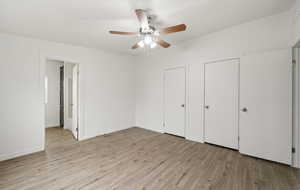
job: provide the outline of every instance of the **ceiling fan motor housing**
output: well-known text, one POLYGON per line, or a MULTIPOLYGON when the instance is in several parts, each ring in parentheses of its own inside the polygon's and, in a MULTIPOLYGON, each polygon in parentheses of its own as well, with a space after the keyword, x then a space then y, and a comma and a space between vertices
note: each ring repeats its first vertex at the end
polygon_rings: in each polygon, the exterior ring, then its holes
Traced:
POLYGON ((156 29, 155 28, 155 27, 148 25, 150 26, 146 28, 142 28, 142 26, 139 31, 141 35, 150 35, 154 33, 156 29))

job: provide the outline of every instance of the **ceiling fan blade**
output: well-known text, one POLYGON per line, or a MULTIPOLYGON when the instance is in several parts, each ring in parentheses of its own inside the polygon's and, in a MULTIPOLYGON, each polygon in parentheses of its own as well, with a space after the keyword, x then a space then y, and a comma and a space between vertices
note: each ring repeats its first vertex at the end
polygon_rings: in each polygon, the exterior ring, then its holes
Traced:
POLYGON ((108 32, 112 34, 125 35, 138 35, 138 33, 136 32, 128 32, 114 31, 110 31, 108 32))
POLYGON ((156 43, 165 48, 167 48, 171 46, 170 44, 162 40, 156 40, 156 43))
POLYGON ((178 25, 166 28, 159 31, 159 34, 165 34, 178 32, 185 31, 186 29, 186 25, 184 24, 180 24, 182 25, 178 25))
POLYGON ((142 28, 149 28, 148 18, 145 10, 140 9, 136 9, 135 12, 142 28))
POLYGON ((140 47, 138 44, 139 43, 137 43, 133 45, 132 48, 132 49, 136 49, 140 47))

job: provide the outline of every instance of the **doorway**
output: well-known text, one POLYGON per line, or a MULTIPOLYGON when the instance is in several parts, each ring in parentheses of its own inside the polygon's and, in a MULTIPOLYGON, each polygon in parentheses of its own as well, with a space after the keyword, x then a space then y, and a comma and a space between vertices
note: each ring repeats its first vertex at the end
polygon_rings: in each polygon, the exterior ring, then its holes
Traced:
POLYGON ((63 128, 64 126, 64 66, 61 66, 60 69, 60 127, 63 128))
POLYGON ((48 137, 51 139, 59 140, 59 136, 63 134, 64 138, 67 135, 76 140, 78 140, 78 99, 78 84, 79 68, 78 64, 57 60, 47 59, 45 67, 45 115, 46 137, 46 144, 48 145, 52 141, 47 139, 48 137))

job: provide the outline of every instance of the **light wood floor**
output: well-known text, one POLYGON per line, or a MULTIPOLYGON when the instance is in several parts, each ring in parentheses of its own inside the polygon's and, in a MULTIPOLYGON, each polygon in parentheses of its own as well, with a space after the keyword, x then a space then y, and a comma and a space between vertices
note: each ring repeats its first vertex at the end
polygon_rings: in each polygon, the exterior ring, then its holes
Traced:
POLYGON ((46 152, 37 153, 8 161, 0 162, 0 189, 34 189, 38 190, 49 189, 95 189, 100 190, 104 189, 145 190, 152 189, 187 190, 191 189, 200 190, 300 190, 300 171, 295 169, 282 165, 241 155, 235 151, 210 145, 192 142, 177 137, 153 132, 138 128, 133 128, 94 138, 86 141, 76 142, 72 137, 70 132, 57 128, 47 129, 47 148, 46 152))

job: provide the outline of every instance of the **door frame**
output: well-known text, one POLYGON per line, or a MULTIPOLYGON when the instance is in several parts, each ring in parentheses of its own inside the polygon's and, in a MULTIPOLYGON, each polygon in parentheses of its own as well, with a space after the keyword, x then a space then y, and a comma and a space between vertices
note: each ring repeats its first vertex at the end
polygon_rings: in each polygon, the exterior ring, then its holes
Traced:
POLYGON ((46 116, 45 112, 46 108, 45 99, 45 79, 44 81, 46 74, 46 64, 48 60, 56 60, 60 61, 64 63, 70 63, 77 64, 79 73, 78 74, 78 90, 77 88, 78 94, 77 93, 78 99, 78 115, 77 119, 78 127, 77 140, 79 141, 84 139, 83 132, 84 131, 81 119, 84 114, 82 108, 82 104, 81 99, 82 101, 81 95, 82 97, 81 91, 82 93, 81 71, 80 73, 81 68, 81 64, 76 61, 68 59, 68 58, 57 56, 49 56, 41 53, 39 59, 39 69, 40 73, 39 78, 39 84, 41 96, 41 101, 43 105, 43 110, 42 108, 43 116, 43 123, 45 123, 41 126, 43 129, 43 138, 44 144, 43 146, 45 151, 46 144, 45 133, 45 129, 46 125, 45 122, 46 116))
MULTIPOLYGON (((64 106, 64 120, 65 124, 64 129, 68 129, 72 131, 72 127, 74 126, 71 126, 71 128, 68 128, 67 125, 73 124, 73 111, 72 114, 72 118, 69 118, 69 99, 69 78, 66 77, 66 73, 67 74, 65 71, 64 80, 64 101, 65 99, 64 106), (67 99, 68 101, 66 101, 67 99)), ((79 128, 78 123, 79 125, 79 119, 78 117, 80 113, 79 110, 79 101, 78 97, 79 93, 78 89, 79 87, 79 64, 73 62, 65 61, 64 62, 64 68, 68 68, 66 67, 70 65, 76 66, 78 67, 77 82, 77 120, 77 127, 78 129, 76 137, 74 137, 77 141, 79 138, 78 134, 79 132, 79 128)), ((74 92, 73 89, 73 82, 74 80, 72 78, 72 97, 74 92)), ((72 71, 72 76, 73 74, 73 69, 72 71)), ((72 103, 73 105, 73 102, 72 103)))
MULTIPOLYGON (((75 63, 65 62, 65 64, 75 64, 73 65, 77 66, 77 80, 76 87, 77 85, 76 92, 77 95, 76 96, 77 101, 76 99, 77 109, 77 115, 76 113, 77 117, 76 119, 77 121, 77 125, 75 131, 76 129, 76 135, 75 139, 78 140, 79 138, 79 113, 80 115, 79 106, 79 77, 80 71, 79 64, 75 63)), ((74 84, 74 79, 72 79, 72 101, 73 99, 72 104, 73 104, 72 107, 72 130, 73 128, 73 119, 74 115, 73 112, 73 108, 74 104, 73 103, 74 90, 73 86, 74 88, 73 82, 74 84)), ((75 68, 73 66, 72 71, 72 76, 74 71, 73 69, 75 68)), ((73 135, 73 130, 72 133, 73 135)))
POLYGON ((186 66, 177 66, 173 67, 169 67, 164 69, 163 72, 163 124, 162 122, 163 128, 163 133, 167 132, 165 130, 165 101, 165 71, 173 70, 178 69, 184 69, 185 79, 185 83, 184 81, 185 87, 185 93, 184 91, 185 97, 185 103, 184 120, 184 136, 182 137, 186 138, 186 129, 188 120, 187 117, 188 108, 187 93, 187 71, 186 66))
POLYGON ((63 66, 60 67, 60 127, 63 128, 64 128, 65 122, 65 83, 64 85, 65 77, 65 68, 63 63, 63 66))
POLYGON ((204 77, 203 76, 204 83, 204 87, 203 93, 204 91, 203 109, 202 107, 203 111, 203 140, 204 144, 206 142, 205 137, 205 128, 206 130, 205 122, 205 118, 206 118, 205 114, 206 98, 205 93, 206 95, 206 79, 205 81, 206 75, 205 77, 206 72, 206 68, 205 66, 208 64, 218 64, 219 62, 232 61, 236 60, 238 63, 238 79, 237 83, 238 99, 238 103, 237 107, 238 107, 236 118, 237 116, 237 121, 238 139, 238 143, 237 150, 241 149, 240 148, 240 111, 240 65, 241 63, 240 58, 230 58, 226 59, 222 59, 208 62, 203 63, 204 67, 204 77))
POLYGON ((293 77, 292 79, 293 83, 292 102, 293 111, 292 118, 293 116, 292 122, 293 138, 292 147, 295 148, 296 153, 292 153, 292 166, 295 167, 300 168, 300 86, 299 88, 300 82, 300 40, 299 40, 292 49, 293 69, 292 73, 293 77))

